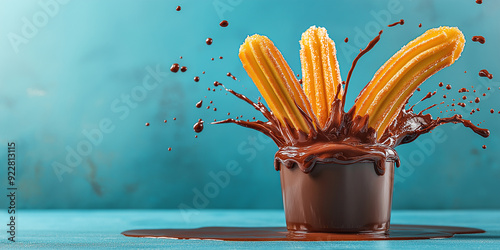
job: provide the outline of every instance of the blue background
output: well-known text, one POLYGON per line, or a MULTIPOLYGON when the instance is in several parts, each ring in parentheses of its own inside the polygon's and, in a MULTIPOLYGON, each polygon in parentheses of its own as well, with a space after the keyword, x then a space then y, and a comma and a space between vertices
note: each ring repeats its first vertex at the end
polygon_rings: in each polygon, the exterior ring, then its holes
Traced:
MULTIPOLYGON (((500 41, 498 30, 500 2, 490 0, 479 6, 473 0, 455 1, 310 1, 252 1, 248 0, 184 1, 120 1, 74 0, 44 8, 50 1, 4 1, 0 3, 0 122, 1 163, 6 164, 7 141, 16 141, 17 161, 18 208, 281 208, 282 204, 279 177, 272 165, 277 146, 256 132, 233 125, 211 125, 206 122, 205 130, 196 139, 192 127, 200 117, 207 121, 240 115, 247 118, 260 115, 244 102, 221 91, 207 92, 215 79, 255 100, 260 95, 242 68, 237 55, 239 46, 249 34, 259 33, 270 37, 296 73, 300 73, 299 40, 302 32, 312 25, 325 27, 336 42, 341 73, 344 79, 357 50, 364 47, 379 29, 385 29, 380 43, 359 61, 351 82, 347 105, 352 105, 354 98, 382 64, 405 44, 430 28, 446 25, 460 27, 468 42, 461 58, 452 66, 430 78, 409 102, 414 104, 428 91, 438 90, 437 96, 417 105, 417 111, 440 101, 443 94, 448 94, 447 105, 451 98, 461 98, 458 88, 474 86, 482 100, 479 105, 468 105, 463 115, 491 130, 491 138, 485 139, 458 125, 445 125, 415 142, 397 148, 404 164, 396 173, 393 209, 418 209, 500 208, 500 163, 497 157, 500 147, 499 80, 479 78, 477 72, 485 67, 495 76, 500 73, 499 51, 497 45, 500 41), (111 132, 103 134, 101 142, 93 146, 69 172, 57 175, 53 166, 67 165, 68 148, 75 150, 89 139, 81 132, 97 129, 102 121, 111 123, 111 132), (193 202, 197 192, 216 184, 210 173, 224 172, 229 164, 239 170, 224 187, 217 186, 202 204, 193 202), (147 68, 158 68, 162 73, 158 86, 138 93, 145 77, 151 76, 147 68), (21 44, 12 43, 13 36, 23 36, 27 21, 36 25, 21 44), (189 67, 186 73, 171 73, 168 69, 173 62, 189 67), (121 101, 122 95, 136 96, 134 108, 121 101), (485 45, 470 42, 473 35, 486 36, 485 45), (450 92, 438 87, 440 81, 454 85, 450 92), (402 18, 406 19, 403 26, 385 27, 402 18), (218 111, 204 108, 211 99, 218 111), (204 107, 196 110, 194 103, 204 99, 204 107), (230 22, 226 29, 218 25, 224 18, 230 22), (479 106, 482 110, 470 116, 468 111, 479 106), (225 75, 232 72, 239 79, 235 82, 225 75), (211 46, 205 44, 207 36, 215 41, 211 46), (193 76, 200 76, 200 83, 193 82, 193 76), (179 3, 183 7, 179 13, 174 9, 179 3), (495 108, 495 114, 488 113, 490 108, 495 108), (349 43, 342 42, 348 36, 349 43)), ((2 185, 6 185, 6 166, 0 173, 2 185)), ((429 113, 443 116, 444 106, 429 113)))

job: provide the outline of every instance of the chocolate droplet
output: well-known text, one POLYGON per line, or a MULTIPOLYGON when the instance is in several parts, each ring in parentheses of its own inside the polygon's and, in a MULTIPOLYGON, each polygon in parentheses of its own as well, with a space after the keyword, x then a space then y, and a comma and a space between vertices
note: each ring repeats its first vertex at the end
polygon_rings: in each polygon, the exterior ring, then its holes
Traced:
POLYGON ((201 108, 203 103, 203 100, 199 100, 201 101, 197 102, 195 106, 197 107, 195 108, 201 108))
POLYGON ((172 65, 170 69, 171 72, 177 73, 180 67, 179 68, 179 64, 176 63, 172 64, 172 65))
POLYGON ((202 132, 203 128, 204 128, 202 119, 199 119, 197 123, 194 124, 193 128, 196 133, 198 133, 202 132))
POLYGON ((207 38, 206 40, 206 44, 209 45, 211 45, 213 43, 213 39, 211 38, 207 38))
POLYGON ((229 23, 228 22, 227 20, 222 20, 224 21, 221 21, 219 25, 222 27, 227 27, 229 23))
POLYGON ((487 77, 488 79, 492 79, 493 77, 491 73, 490 73, 485 69, 481 70, 480 69, 479 76, 482 77, 487 77))

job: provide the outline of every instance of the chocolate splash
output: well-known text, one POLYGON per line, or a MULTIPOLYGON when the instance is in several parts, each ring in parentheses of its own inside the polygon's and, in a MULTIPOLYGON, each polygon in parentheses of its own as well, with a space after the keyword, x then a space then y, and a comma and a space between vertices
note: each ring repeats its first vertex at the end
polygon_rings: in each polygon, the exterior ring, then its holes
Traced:
MULTIPOLYGON (((384 175, 383 163, 387 161, 394 161, 397 167, 400 163, 398 155, 394 148, 399 145, 408 143, 413 141, 421 135, 429 132, 438 126, 448 123, 461 123, 483 137, 489 137, 489 130, 477 127, 468 120, 464 120, 459 114, 451 117, 433 119, 430 114, 422 114, 426 109, 418 113, 413 113, 413 106, 405 110, 406 104, 402 108, 397 117, 386 130, 378 142, 375 130, 368 126, 369 117, 354 116, 355 106, 348 111, 344 112, 345 98, 339 99, 340 86, 336 97, 332 104, 331 114, 324 128, 320 127, 315 118, 308 115, 296 104, 310 131, 308 133, 295 129, 288 120, 281 122, 260 101, 255 103, 245 96, 225 87, 223 84, 219 84, 238 98, 248 103, 261 113, 269 121, 247 121, 230 119, 214 122, 212 124, 232 123, 259 131, 272 139, 280 149, 275 156, 275 168, 280 171, 281 165, 290 168, 297 166, 305 173, 311 172, 317 163, 326 162, 331 162, 339 164, 351 164, 359 162, 374 162, 376 174, 384 175)), ((381 31, 355 58, 349 71, 342 96, 346 96, 347 91, 352 74, 358 60, 375 46, 380 39, 381 31)), ((429 98, 437 92, 429 92, 422 100, 429 98)), ((451 85, 447 85, 445 89, 451 89, 451 85)))
POLYGON ((404 25, 404 19, 400 19, 400 21, 393 23, 388 25, 388 27, 392 27, 398 25, 398 24, 403 25, 404 25))
MULTIPOLYGON (((384 30, 380 30, 378 35, 372 40, 369 43, 366 48, 360 51, 360 52, 353 61, 346 80, 345 85, 343 96, 346 96, 347 91, 350 80, 351 77, 354 69, 358 61, 361 57, 372 49, 379 41, 384 30)), ((342 110, 344 110, 345 102, 345 98, 343 98, 342 103, 342 110)), ((338 96, 339 95, 335 96, 338 97, 338 96)))

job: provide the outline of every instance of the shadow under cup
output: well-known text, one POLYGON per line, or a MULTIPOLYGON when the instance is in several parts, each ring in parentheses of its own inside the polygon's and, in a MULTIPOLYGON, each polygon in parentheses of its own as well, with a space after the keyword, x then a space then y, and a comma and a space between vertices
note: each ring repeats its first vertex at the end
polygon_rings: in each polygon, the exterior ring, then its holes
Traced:
POLYGON ((385 161, 385 175, 377 175, 374 162, 362 162, 344 165, 332 163, 317 163, 313 170, 307 174, 295 165, 291 168, 282 167, 280 171, 282 190, 287 228, 290 231, 326 232, 343 233, 382 233, 389 230, 395 165, 393 161, 385 161))

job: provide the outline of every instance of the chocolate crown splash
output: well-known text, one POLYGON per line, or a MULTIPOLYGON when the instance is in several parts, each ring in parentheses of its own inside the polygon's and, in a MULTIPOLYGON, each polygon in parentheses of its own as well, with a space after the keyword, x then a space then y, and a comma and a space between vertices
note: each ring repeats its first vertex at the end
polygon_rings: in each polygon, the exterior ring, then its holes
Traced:
MULTIPOLYGON (((406 74, 411 76, 412 81, 408 83, 393 83, 396 88, 403 84, 409 84, 413 89, 412 93, 408 93, 397 111, 389 114, 396 117, 385 128, 370 118, 370 114, 379 115, 384 113, 367 112, 360 116, 364 107, 357 109, 355 104, 348 112, 344 111, 345 96, 355 65, 362 55, 371 50, 380 39, 382 31, 358 55, 353 62, 346 83, 337 81, 334 87, 335 93, 326 119, 319 120, 317 115, 321 116, 322 108, 314 105, 308 107, 302 92, 294 95, 300 97, 301 105, 294 101, 292 106, 283 105, 285 111, 297 110, 298 116, 291 117, 286 114, 276 114, 272 112, 261 102, 255 103, 246 97, 230 89, 226 90, 248 103, 261 113, 268 121, 246 121, 229 119, 212 123, 215 124, 232 123, 259 131, 273 139, 279 148, 275 156, 275 167, 278 171, 281 166, 292 167, 296 165, 306 173, 310 172, 317 162, 332 162, 340 164, 350 164, 363 161, 374 161, 376 172, 381 175, 385 172, 383 168, 385 161, 392 160, 399 166, 399 158, 394 148, 399 145, 411 142, 440 125, 448 123, 461 123, 483 137, 489 137, 489 130, 477 127, 468 120, 464 120, 459 114, 451 117, 433 119, 431 115, 422 112, 414 113, 413 108, 405 109, 409 99, 417 87, 435 72, 451 64, 460 54, 463 45, 459 40, 464 37, 459 30, 458 40, 445 35, 442 39, 449 39, 440 47, 431 47, 417 55, 410 45, 419 39, 428 39, 420 42, 421 48, 428 41, 434 42, 441 33, 431 34, 437 30, 430 30, 405 47, 387 62, 397 65, 398 53, 400 57, 412 55, 421 61, 414 62, 416 69, 423 68, 418 71, 410 69, 406 74), (418 63, 426 62, 432 66, 426 68, 418 63), (374 126, 378 128, 383 133, 378 133, 374 126), (441 57, 434 58, 435 54, 441 57), (428 53, 429 57, 425 58, 428 53)), ((377 87, 377 75, 394 69, 382 67, 377 73, 374 78, 365 88, 357 99, 367 99, 366 93, 377 87)), ((257 86, 272 109, 279 110, 280 103, 273 100, 269 93, 265 92, 265 88, 277 90, 274 86, 257 86)), ((281 54, 274 54, 272 60, 285 72, 290 73, 286 69, 287 65, 280 62, 281 54)), ((321 91, 312 94, 306 91, 306 95, 311 99, 317 100, 320 105, 321 91)), ((270 72, 251 72, 255 83, 258 77, 270 72)), ((417 59, 412 57, 407 65, 400 67, 406 71, 410 63, 417 59)), ((303 63, 303 67, 310 67, 315 61, 303 63)), ((278 92, 276 98, 286 99, 278 92)), ((301 50, 301 58, 308 55, 301 50)), ((444 27, 454 32, 459 29, 444 27)), ((330 47, 329 54, 336 49, 330 47)), ((331 72, 322 73, 331 75, 336 74, 331 72)), ((388 119, 388 115, 379 119, 388 119)), ((332 45, 334 41, 327 41, 332 45)), ((257 62, 262 61, 257 58, 257 62)))

